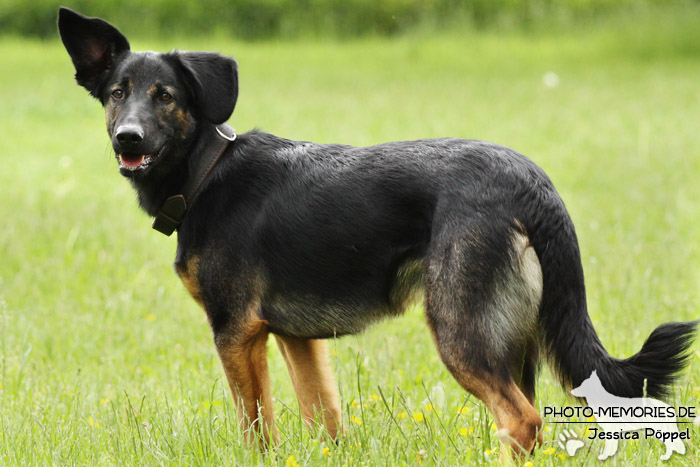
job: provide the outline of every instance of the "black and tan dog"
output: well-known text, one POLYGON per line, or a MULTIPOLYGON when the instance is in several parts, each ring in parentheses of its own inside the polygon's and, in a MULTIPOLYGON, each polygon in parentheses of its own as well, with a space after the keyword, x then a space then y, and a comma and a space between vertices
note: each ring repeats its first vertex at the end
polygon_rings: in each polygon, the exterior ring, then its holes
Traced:
POLYGON ((277 439, 266 359, 267 334, 273 333, 287 363, 303 417, 310 423, 320 415, 333 437, 342 429, 338 390, 330 372, 324 339, 356 333, 381 318, 400 314, 413 298, 424 296, 425 314, 441 357, 460 385, 484 402, 494 417, 502 440, 517 450, 531 451, 539 438, 542 421, 534 407, 536 373, 541 356, 546 356, 565 387, 575 387, 596 370, 607 390, 618 396, 642 396, 645 384, 649 396, 663 396, 684 364, 696 323, 669 323, 656 328, 637 355, 623 361, 609 356, 601 344, 587 314, 583 272, 574 227, 551 181, 533 162, 511 149, 484 142, 449 138, 383 144, 366 148, 293 141, 256 131, 237 136, 224 123, 233 112, 238 92, 236 63, 230 58, 207 52, 131 52, 127 38, 105 21, 60 9, 59 32, 75 66, 77 82, 104 104, 107 127, 121 172, 134 185, 141 207, 156 219, 153 227, 168 234, 177 229, 178 244, 175 268, 184 284, 209 317, 218 351, 244 427, 273 442, 277 439))

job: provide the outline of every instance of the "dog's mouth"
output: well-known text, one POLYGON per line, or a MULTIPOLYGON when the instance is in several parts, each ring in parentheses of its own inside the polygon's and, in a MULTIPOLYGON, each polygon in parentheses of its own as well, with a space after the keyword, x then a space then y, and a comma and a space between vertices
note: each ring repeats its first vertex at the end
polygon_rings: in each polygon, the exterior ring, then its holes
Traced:
POLYGON ((151 154, 123 153, 117 155, 120 169, 124 169, 130 171, 141 171, 146 169, 156 162, 163 152, 166 146, 162 146, 157 152, 151 154))

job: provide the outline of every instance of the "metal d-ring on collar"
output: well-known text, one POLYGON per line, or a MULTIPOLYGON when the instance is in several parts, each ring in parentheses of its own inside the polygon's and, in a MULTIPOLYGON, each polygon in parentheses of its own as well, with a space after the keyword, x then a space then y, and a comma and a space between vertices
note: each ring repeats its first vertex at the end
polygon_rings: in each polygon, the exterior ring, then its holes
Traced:
POLYGON ((206 180, 228 147, 236 138, 235 130, 227 124, 221 124, 215 128, 218 138, 211 138, 202 150, 198 158, 192 161, 188 178, 181 193, 168 197, 159 211, 156 215, 152 225, 154 229, 168 236, 179 226, 189 206, 191 206, 204 184, 206 180))
POLYGON ((231 129, 232 133, 231 135, 228 135, 222 132, 220 128, 221 125, 215 128, 217 133, 223 138, 228 140, 230 142, 234 142, 237 137, 236 132, 235 134, 235 129, 228 127, 231 129))

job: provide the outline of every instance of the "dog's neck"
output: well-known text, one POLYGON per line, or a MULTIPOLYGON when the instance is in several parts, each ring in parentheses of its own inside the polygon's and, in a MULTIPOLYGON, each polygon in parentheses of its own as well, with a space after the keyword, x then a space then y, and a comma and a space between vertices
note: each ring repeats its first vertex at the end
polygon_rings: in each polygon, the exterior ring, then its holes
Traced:
POLYGON ((192 194, 192 178, 200 179, 207 174, 202 173, 207 167, 201 167, 200 161, 210 155, 205 153, 211 150, 211 142, 216 139, 222 139, 215 125, 202 123, 199 127, 192 138, 176 149, 180 152, 175 159, 178 161, 173 165, 158 167, 144 177, 132 179, 132 184, 136 190, 140 206, 150 216, 156 216, 168 198, 180 194, 192 194))

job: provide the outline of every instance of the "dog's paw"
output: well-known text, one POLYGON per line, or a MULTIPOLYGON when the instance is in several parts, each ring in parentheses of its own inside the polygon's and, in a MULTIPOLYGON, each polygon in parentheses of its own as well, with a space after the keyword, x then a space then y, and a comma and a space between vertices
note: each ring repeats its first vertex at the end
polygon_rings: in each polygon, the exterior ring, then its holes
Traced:
POLYGON ((573 457, 580 448, 584 446, 584 442, 580 440, 576 434, 572 431, 566 429, 559 435, 559 439, 558 443, 561 449, 565 450, 570 457, 573 457))

